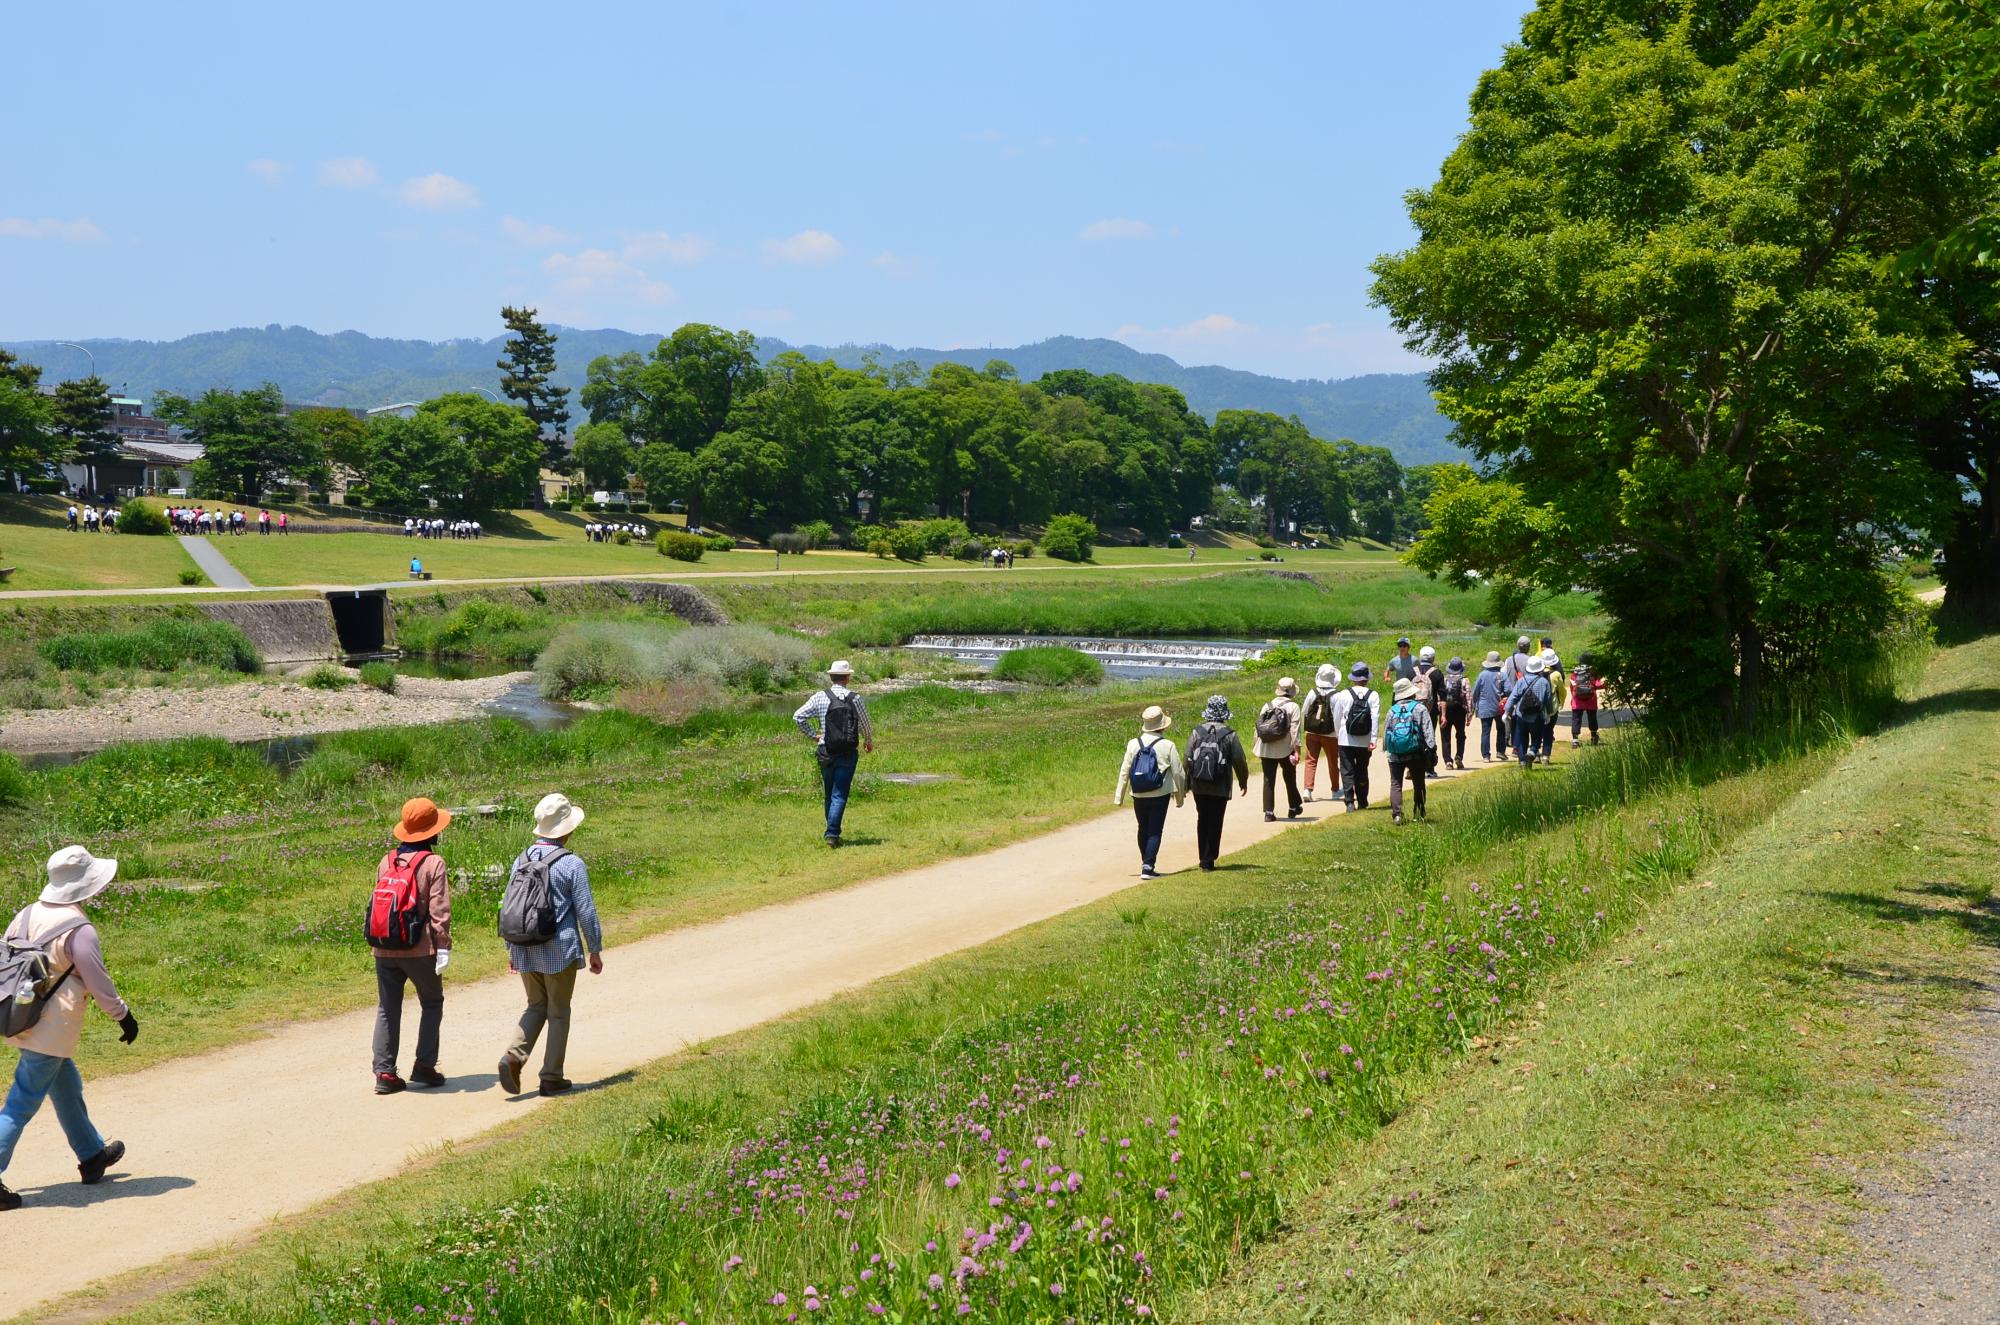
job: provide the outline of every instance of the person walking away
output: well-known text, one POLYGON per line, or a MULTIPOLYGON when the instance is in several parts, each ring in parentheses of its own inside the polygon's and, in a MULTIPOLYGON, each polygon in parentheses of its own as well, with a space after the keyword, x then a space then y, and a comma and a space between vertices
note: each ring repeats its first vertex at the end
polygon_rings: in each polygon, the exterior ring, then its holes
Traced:
POLYGON ((1546 643, 1539 656, 1543 664, 1542 674, 1550 686, 1550 700, 1547 710, 1547 719, 1541 729, 1542 742, 1541 761, 1552 765, 1555 730, 1559 715, 1567 701, 1566 676, 1562 669, 1560 658, 1552 647, 1547 647, 1546 643))
POLYGON ((277 525, 279 536, 288 536, 289 526, 288 513, 284 512, 280 512, 277 518, 277 525))
POLYGON ((1356 662, 1349 672, 1350 683, 1336 698, 1335 723, 1340 752, 1344 803, 1349 811, 1368 808, 1370 775, 1369 762, 1380 735, 1380 696, 1369 687, 1370 673, 1366 663, 1356 662))
MULTIPOLYGON (((1427 644, 1419 650, 1417 683, 1419 702, 1424 704, 1431 715, 1434 732, 1442 723, 1446 684, 1443 672, 1436 664, 1436 650, 1427 644)), ((1430 749, 1430 762, 1427 771, 1432 777, 1438 775, 1439 755, 1435 740, 1430 749)))
POLYGON ((1436 728, 1422 682, 1404 679, 1395 682, 1392 705, 1384 726, 1382 742, 1390 772, 1390 806, 1392 822, 1399 825, 1403 822, 1403 783, 1407 773, 1411 784, 1415 813, 1419 819, 1426 818, 1426 775, 1434 760, 1437 741, 1436 728))
POLYGON ((568 848, 571 837, 586 817, 563 793, 550 793, 539 802, 534 811, 535 839, 515 861, 500 910, 500 935, 508 944, 511 970, 520 975, 527 1005, 498 1067, 499 1084, 508 1095, 520 1095, 523 1070, 544 1028, 547 1033, 537 1093, 547 1097, 568 1091, 573 1083, 564 1075, 577 970, 586 965, 593 975, 602 975, 602 933, 585 862, 568 848))
POLYGON ((1397 641, 1397 653, 1389 662, 1385 669, 1385 680, 1393 685, 1394 680, 1413 679, 1417 676, 1417 659, 1411 654, 1411 641, 1406 637, 1400 637, 1397 641))
POLYGON ((271 516, 267 509, 260 509, 257 519, 260 536, 268 536, 271 532, 271 516))
POLYGON ((1517 641, 1516 649, 1502 662, 1500 678, 1502 700, 1499 717, 1499 738, 1503 753, 1513 747, 1513 726, 1510 712, 1514 690, 1525 673, 1526 658, 1531 646, 1531 639, 1524 634, 1517 641))
POLYGON ((453 816, 427 797, 406 800, 392 834, 394 843, 379 861, 365 927, 365 937, 375 951, 378 1003, 372 1048, 376 1095, 400 1094, 409 1083, 434 1088, 446 1083, 437 1069, 444 1002, 442 976, 451 958, 451 900, 447 865, 437 849, 441 835, 453 816), (419 1027, 413 1067, 407 1082, 397 1073, 405 986, 415 987, 419 1008, 419 1027))
POLYGON ((1140 878, 1158 878, 1156 863, 1169 804, 1180 805, 1186 796, 1186 771, 1175 744, 1162 734, 1171 726, 1171 719, 1157 704, 1142 711, 1140 734, 1127 743, 1114 791, 1114 806, 1122 804, 1128 792, 1132 798, 1141 863, 1140 878))
POLYGON ((1580 746, 1581 729, 1587 716, 1590 733, 1590 741, 1593 746, 1600 744, 1598 710, 1602 682, 1593 669, 1593 657, 1591 651, 1583 651, 1578 656, 1578 663, 1571 673, 1569 694, 1572 734, 1572 749, 1580 746))
MULTIPOLYGON (((123 1142, 104 1140, 88 1115, 82 1078, 74 1062, 89 1001, 121 1025, 121 1043, 132 1044, 139 1033, 139 1022, 120 996, 105 966, 98 935, 81 905, 104 890, 116 876, 117 860, 94 858, 83 846, 71 845, 48 857, 46 884, 37 901, 15 915, 0 944, 0 969, 10 976, 0 1023, 12 1032, 5 1041, 19 1052, 12 1083, 0 1112, 0 1176, 9 1165, 21 1134, 45 1101, 52 1101, 58 1122, 76 1158, 82 1184, 95 1185, 127 1152, 123 1142)), ((23 1198, 0 1183, 0 1212, 19 1208, 23 1198)))
POLYGON ((1285 785, 1289 818, 1297 819, 1303 811, 1295 771, 1300 749, 1300 716, 1296 680, 1285 676, 1278 682, 1274 696, 1261 708, 1255 721, 1256 753, 1261 762, 1263 777, 1263 809, 1266 822, 1275 821, 1275 786, 1280 773, 1285 785))
POLYGON ((1302 746, 1303 800, 1310 803, 1314 798, 1317 769, 1323 758, 1329 771, 1327 800, 1340 796, 1341 778, 1333 708, 1340 681, 1339 671, 1335 665, 1327 663, 1317 667, 1314 686, 1302 706, 1300 719, 1302 746))
POLYGON ((823 784, 825 819, 824 839, 830 848, 841 846, 843 821, 860 752, 873 752, 872 725, 864 699, 851 690, 852 664, 840 659, 829 666, 829 685, 809 698, 793 715, 796 726, 814 743, 823 784))
POLYGON ((1524 770, 1531 769, 1541 747, 1543 728, 1550 722, 1551 694, 1539 653, 1528 656, 1521 679, 1516 683, 1509 701, 1513 722, 1515 756, 1524 770))
POLYGON ((1232 794, 1247 793, 1248 764, 1240 738, 1230 725, 1233 715, 1225 696, 1213 695, 1206 702, 1202 722, 1190 733, 1186 759, 1189 790, 1195 800, 1199 867, 1206 872, 1216 868, 1225 816, 1232 794))
POLYGON ((1464 771, 1468 718, 1471 705, 1471 687, 1465 674, 1465 660, 1455 656, 1450 660, 1445 672, 1445 686, 1443 712, 1444 718, 1439 735, 1441 758, 1445 766, 1464 771), (1456 754, 1454 758, 1454 735, 1456 742, 1456 754))
POLYGON ((1188 550, 1188 559, 1191 564, 1195 562, 1197 558, 1197 549, 1191 545, 1188 550))
POLYGON ((67 532, 79 532, 79 509, 72 501, 67 508, 67 532))

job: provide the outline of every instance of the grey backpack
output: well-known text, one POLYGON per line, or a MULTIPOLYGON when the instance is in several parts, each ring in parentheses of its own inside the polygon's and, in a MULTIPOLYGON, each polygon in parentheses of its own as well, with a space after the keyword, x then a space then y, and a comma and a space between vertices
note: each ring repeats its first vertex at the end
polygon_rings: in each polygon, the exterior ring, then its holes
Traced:
POLYGON ((513 869, 500 906, 498 921, 498 936, 509 943, 531 946, 550 942, 557 934, 556 911, 550 879, 551 870, 555 863, 571 854, 567 849, 559 848, 537 859, 522 858, 513 869))
POLYGON ((51 950, 57 940, 89 923, 88 917, 78 916, 57 926, 35 943, 8 940, 0 944, 0 1037, 10 1037, 23 1033, 38 1023, 47 1006, 74 970, 73 964, 60 975, 53 978, 51 950))

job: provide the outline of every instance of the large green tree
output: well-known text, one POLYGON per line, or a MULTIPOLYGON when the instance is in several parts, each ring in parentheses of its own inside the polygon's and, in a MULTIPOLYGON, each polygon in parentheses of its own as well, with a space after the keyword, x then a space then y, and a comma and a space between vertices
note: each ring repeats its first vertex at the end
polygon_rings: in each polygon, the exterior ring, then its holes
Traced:
POLYGON ((558 470, 564 465, 567 448, 565 429, 571 415, 567 404, 570 388, 554 384, 556 335, 538 320, 536 309, 506 306, 500 312, 511 335, 503 345, 504 357, 495 364, 501 371, 501 393, 515 401, 531 421, 541 441, 541 463, 558 470))
POLYGON ((442 509, 461 515, 474 515, 526 505, 537 483, 542 456, 541 443, 532 420, 524 411, 472 393, 449 393, 426 402, 417 409, 417 418, 434 422, 447 440, 433 474, 432 496, 442 509))
POLYGON ((279 480, 305 481, 325 463, 313 437, 296 429, 285 411, 282 395, 277 385, 270 383, 241 392, 225 388, 210 388, 194 399, 169 393, 157 398, 156 415, 180 426, 190 439, 203 445, 204 454, 195 466, 194 480, 199 495, 256 501, 279 480))
POLYGON ((1506 487, 1482 500, 1535 512, 1536 539, 1470 536, 1482 522, 1433 519, 1415 560, 1462 581, 1471 573, 1530 586, 1590 586, 1607 606, 1621 687, 1666 723, 1717 721, 1739 729, 1758 722, 1769 672, 1811 676, 1870 650, 1893 608, 1893 589, 1878 570, 1893 533, 1931 519, 1939 490, 1903 417, 1930 409, 1953 386, 1961 340, 1908 280, 1881 271, 1952 167, 1949 129, 1921 106, 1893 109, 1878 99, 1875 68, 1811 69, 1788 57, 1794 5, 1704 0, 1546 0, 1473 97, 1471 126, 1433 186, 1409 198, 1418 245, 1377 262, 1374 292, 1414 349, 1441 361, 1431 380, 1443 411, 1506 487))
POLYGON ((62 444, 52 425, 50 399, 38 391, 40 367, 24 362, 4 349, 0 349, 0 472, 25 480, 45 478, 47 468, 59 458, 62 444))
POLYGON ((87 486, 98 488, 96 467, 115 459, 119 441, 111 426, 115 413, 108 385, 94 374, 87 378, 66 380, 57 385, 52 401, 52 425, 63 441, 65 461, 85 468, 89 476, 87 486))
POLYGON ((623 489, 633 471, 634 451, 618 422, 585 423, 577 429, 570 459, 592 487, 623 489))

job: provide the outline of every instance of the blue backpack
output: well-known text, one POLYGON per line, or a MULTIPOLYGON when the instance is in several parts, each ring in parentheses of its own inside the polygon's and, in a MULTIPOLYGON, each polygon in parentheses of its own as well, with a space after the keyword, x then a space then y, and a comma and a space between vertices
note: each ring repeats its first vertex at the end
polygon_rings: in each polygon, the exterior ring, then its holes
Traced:
POLYGON ((1383 743, 1385 752, 1394 756, 1404 756, 1415 753, 1422 743, 1421 727, 1418 718, 1418 701, 1405 700, 1395 704, 1391 709, 1384 734, 1383 743))
POLYGON ((1165 783, 1165 773, 1154 750, 1160 739, 1156 739, 1151 745, 1141 740, 1131 765, 1128 777, 1130 787, 1135 792, 1154 792, 1162 789, 1165 783))

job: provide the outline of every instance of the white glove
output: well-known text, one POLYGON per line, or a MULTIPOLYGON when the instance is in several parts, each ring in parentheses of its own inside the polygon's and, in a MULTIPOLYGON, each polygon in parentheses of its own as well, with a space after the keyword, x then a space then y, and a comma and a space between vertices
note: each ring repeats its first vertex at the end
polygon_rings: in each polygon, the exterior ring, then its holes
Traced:
POLYGON ((451 955, 449 950, 441 950, 436 953, 435 964, 435 973, 442 974, 450 963, 451 955))

